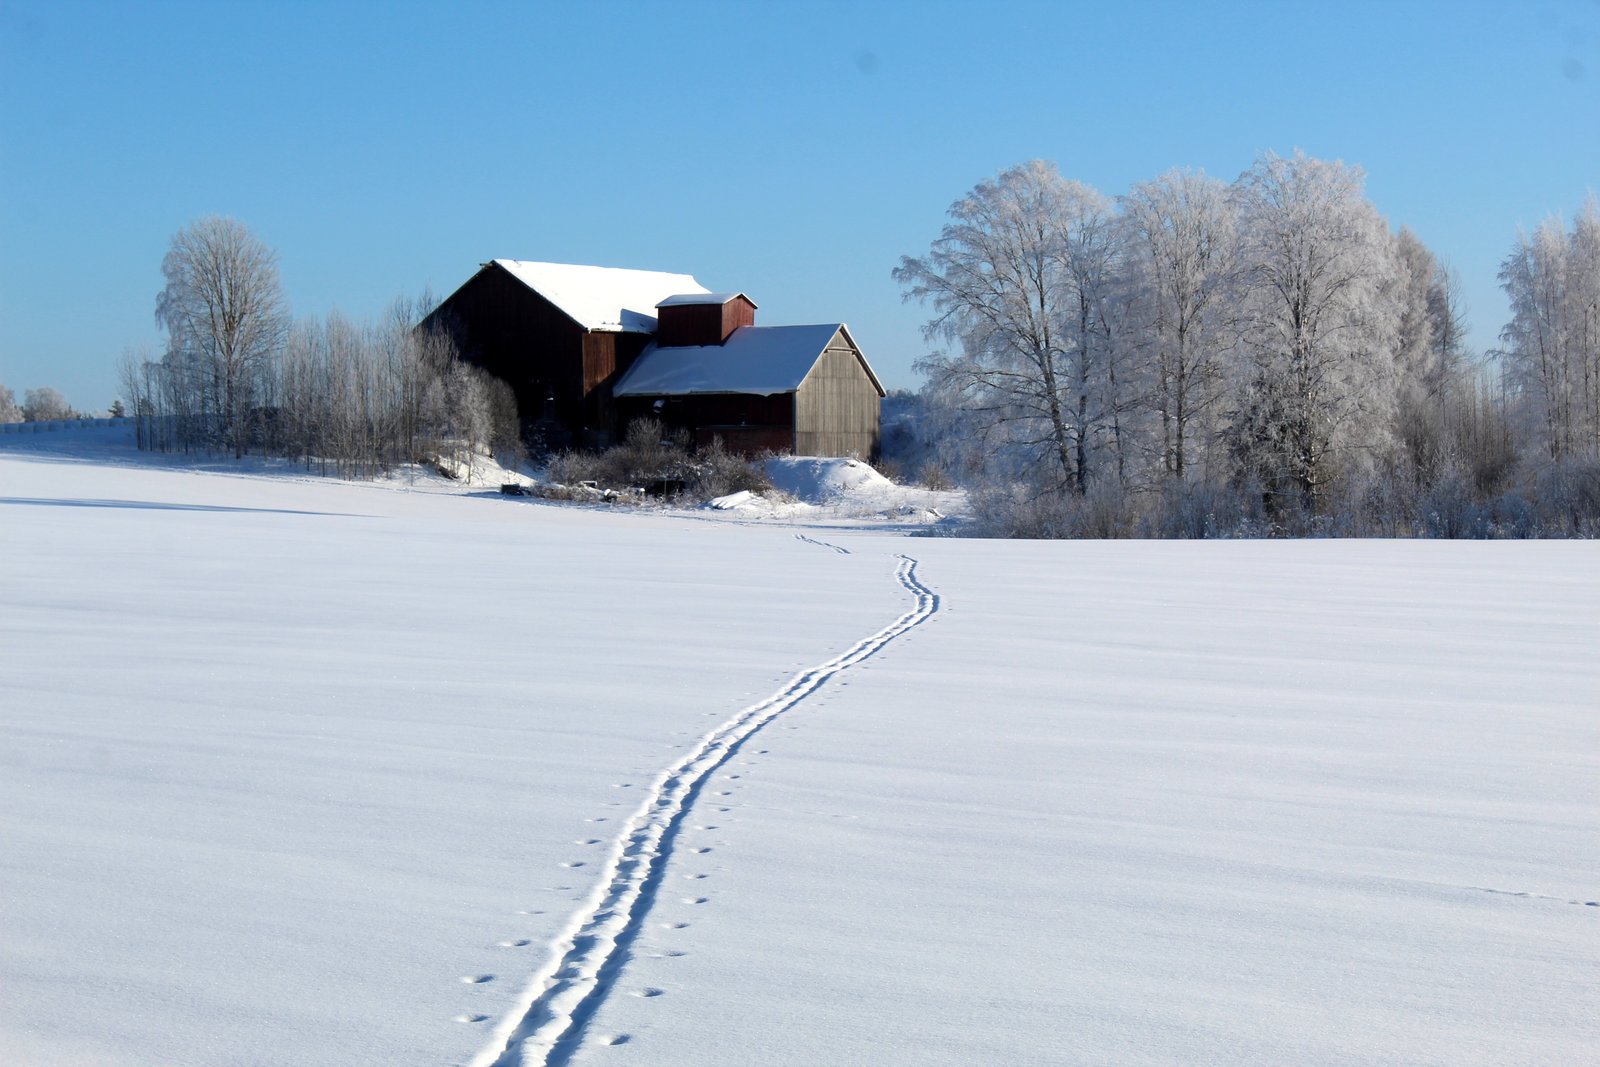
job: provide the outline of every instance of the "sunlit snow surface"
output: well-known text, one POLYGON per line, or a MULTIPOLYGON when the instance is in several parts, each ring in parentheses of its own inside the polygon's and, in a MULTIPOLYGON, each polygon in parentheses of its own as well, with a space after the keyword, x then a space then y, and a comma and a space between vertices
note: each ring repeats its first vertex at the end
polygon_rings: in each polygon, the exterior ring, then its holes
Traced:
POLYGON ((106 452, 89 460, 4 445, 0 462, 0 1062, 24 1064, 448 1064, 493 1061, 577 919, 594 910, 628 824, 673 790, 662 776, 744 711, 778 695, 780 708, 692 792, 658 851, 659 877, 562 1058, 580 1064, 1579 1063, 1600 1043, 1594 980, 1600 948, 1600 650, 1600 552, 1593 543, 1287 542, 985 542, 735 519, 615 513, 458 493, 175 470, 106 452), (898 554, 939 599, 930 612, 790 701, 791 683, 919 610, 898 554))

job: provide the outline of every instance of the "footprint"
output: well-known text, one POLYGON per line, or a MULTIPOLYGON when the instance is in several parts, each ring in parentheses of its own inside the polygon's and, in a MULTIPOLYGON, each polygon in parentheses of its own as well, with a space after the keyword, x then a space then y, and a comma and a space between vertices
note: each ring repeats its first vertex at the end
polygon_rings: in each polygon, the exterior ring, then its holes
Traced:
POLYGON ((690 874, 686 874, 684 877, 689 880, 700 880, 704 879, 708 876, 703 873, 694 873, 690 874))
MULTIPOLYGON (((689 897, 683 898, 683 903, 697 905, 708 902, 709 898, 701 896, 702 897, 689 897)), ((464 980, 470 981, 473 979, 465 979, 464 980)))
POLYGON ((586 865, 584 861, 565 861, 561 863, 561 867, 572 868, 580 868, 586 865))
POLYGON ((736 774, 730 774, 725 777, 730 780, 738 780, 743 776, 736 774))
POLYGON ((634 996, 642 998, 653 998, 661 996, 665 991, 659 988, 653 987, 645 987, 633 992, 634 996))
POLYGON ((591 846, 602 843, 602 839, 588 838, 590 839, 577 839, 574 843, 591 846))
POLYGON ((454 1021, 465 1023, 479 1023, 487 1020, 488 1016, 483 1014, 473 1013, 465 1013, 454 1017, 454 1021))
POLYGON ((731 811, 731 808, 727 807, 719 807, 717 810, 721 813, 727 813, 731 811))
POLYGON ((695 854, 707 854, 714 850, 710 847, 702 847, 694 849, 695 854))
POLYGON ((683 921, 660 924, 665 928, 676 930, 680 930, 689 928, 691 924, 683 921))
POLYGON ((722 796, 731 796, 733 792, 729 791, 720 791, 715 795, 722 796))
POLYGON ((585 821, 595 823, 602 823, 608 821, 606 817, 594 817, 592 818, 586 818, 585 821))
POLYGON ((626 1033, 619 1033, 621 1034, 607 1035, 600 1038, 601 1044, 609 1046, 618 1046, 628 1043, 631 1039, 631 1035, 626 1033))
POLYGON ((472 975, 464 976, 460 979, 463 983, 472 984, 481 984, 493 981, 494 975, 490 974, 482 974, 480 975, 472 975))
POLYGON ((512 940, 507 940, 499 942, 499 947, 514 948, 525 947, 531 943, 529 939, 516 939, 512 940))

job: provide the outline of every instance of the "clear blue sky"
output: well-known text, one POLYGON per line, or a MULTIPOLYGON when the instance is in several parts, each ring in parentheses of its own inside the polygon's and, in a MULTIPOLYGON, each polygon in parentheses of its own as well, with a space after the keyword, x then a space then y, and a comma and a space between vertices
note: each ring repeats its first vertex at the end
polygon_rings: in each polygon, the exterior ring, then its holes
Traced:
POLYGON ((1037 156, 1112 196, 1171 167, 1190 166, 1231 181, 1264 149, 1342 159, 1367 169, 1369 196, 1393 226, 1408 225, 1462 276, 1475 347, 1491 347, 1507 313, 1494 276, 1519 228, 1573 213, 1600 183, 1600 0, 1343 3, 459 3, 51 3, 0 3, 0 381, 17 392, 50 384, 81 408, 104 408, 118 392, 115 367, 124 348, 162 343, 152 316, 161 259, 175 230, 205 213, 237 216, 279 253, 283 285, 296 314, 374 315, 396 294, 452 290, 490 257, 537 259, 688 272, 712 289, 744 289, 761 305, 761 323, 846 320, 888 386, 914 386, 923 309, 903 303, 889 275, 900 255, 925 251, 957 196, 1002 168, 1037 156))

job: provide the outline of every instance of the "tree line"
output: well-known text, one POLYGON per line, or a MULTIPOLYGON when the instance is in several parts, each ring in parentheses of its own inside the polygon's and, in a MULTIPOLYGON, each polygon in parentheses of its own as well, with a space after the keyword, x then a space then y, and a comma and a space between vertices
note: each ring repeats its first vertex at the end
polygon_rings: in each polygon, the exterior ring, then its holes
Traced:
POLYGON ((337 313, 293 320, 283 296, 274 253, 238 220, 207 216, 177 233, 163 262, 164 285, 155 312, 169 339, 159 359, 130 353, 122 360, 121 377, 129 414, 135 416, 138 447, 161 451, 249 453, 286 458, 341 477, 371 477, 410 462, 435 462, 452 471, 466 471, 495 450, 514 452, 520 448, 515 400, 507 385, 459 359, 451 341, 443 335, 418 333, 413 327, 434 304, 430 297, 396 300, 378 322, 354 323, 337 313))
POLYGON ((923 448, 968 486, 989 529, 1016 535, 1430 534, 1460 535, 1600 534, 1600 211, 1592 199, 1569 227, 1554 221, 1519 239, 1500 276, 1514 307, 1502 350, 1479 359, 1468 352, 1456 278, 1411 231, 1393 232, 1365 196, 1361 169, 1338 162, 1268 153, 1231 184, 1191 171, 1171 171, 1112 199, 1039 160, 1008 169, 958 200, 926 256, 904 257, 894 274, 906 294, 934 311, 925 333, 943 347, 917 364, 925 375, 923 448))

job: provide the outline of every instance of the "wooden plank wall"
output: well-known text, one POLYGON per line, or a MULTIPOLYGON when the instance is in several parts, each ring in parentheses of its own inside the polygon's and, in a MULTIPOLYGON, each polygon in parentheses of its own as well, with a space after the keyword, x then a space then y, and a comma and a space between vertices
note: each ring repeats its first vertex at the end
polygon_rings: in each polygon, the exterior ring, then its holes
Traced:
POLYGON ((566 315, 500 267, 494 264, 478 273, 424 320, 421 329, 437 325, 453 334, 463 358, 510 384, 517 398, 520 415, 525 424, 545 416, 548 397, 555 397, 553 416, 576 438, 584 425, 585 363, 584 331, 566 315))
POLYGON ((855 351, 841 333, 836 335, 798 390, 795 407, 795 451, 799 455, 877 457, 880 441, 880 396, 855 351))

